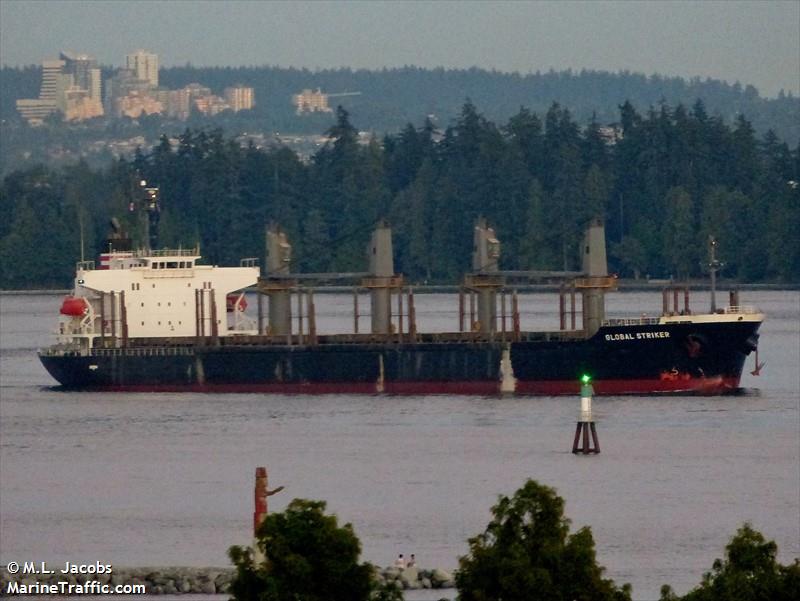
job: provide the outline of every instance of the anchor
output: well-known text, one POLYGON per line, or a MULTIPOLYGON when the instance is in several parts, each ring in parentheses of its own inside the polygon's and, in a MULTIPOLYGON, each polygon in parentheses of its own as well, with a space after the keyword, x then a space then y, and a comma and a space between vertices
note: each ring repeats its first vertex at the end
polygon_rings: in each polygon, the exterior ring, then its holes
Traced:
POLYGON ((765 365, 766 362, 760 363, 758 359, 758 347, 755 350, 755 369, 750 372, 753 376, 760 376, 761 370, 765 365))

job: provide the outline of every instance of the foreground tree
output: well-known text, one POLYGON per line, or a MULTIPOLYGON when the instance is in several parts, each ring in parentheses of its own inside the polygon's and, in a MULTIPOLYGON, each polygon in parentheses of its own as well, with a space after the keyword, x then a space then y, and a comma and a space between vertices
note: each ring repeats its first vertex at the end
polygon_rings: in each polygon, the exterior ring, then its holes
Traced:
POLYGON ((788 601, 797 599, 800 592, 800 562, 796 558, 793 564, 784 566, 776 562, 777 546, 773 541, 766 541, 762 534, 752 529, 748 523, 739 529, 726 548, 726 560, 716 559, 711 572, 705 574, 700 585, 683 597, 676 596, 669 585, 664 585, 661 590, 661 601, 788 601))
MULTIPOLYGON (((237 571, 231 585, 232 597, 238 601, 363 601, 369 600, 374 588, 371 564, 358 562, 361 546, 350 524, 339 527, 336 515, 325 515, 326 502, 295 499, 288 506, 285 512, 268 514, 257 534, 258 545, 265 560, 257 564, 249 548, 234 546, 228 551, 237 571)), ((375 591, 381 600, 395 601, 389 591, 375 591)))
POLYGON ((569 535, 569 520, 563 516, 564 502, 553 489, 530 480, 510 498, 502 495, 492 510, 494 516, 485 532, 469 540, 470 553, 460 559, 460 568, 455 579, 461 601, 574 601, 630 601, 630 584, 618 588, 612 580, 602 578, 603 569, 596 561, 593 537, 589 528, 585 527, 573 534, 569 535))

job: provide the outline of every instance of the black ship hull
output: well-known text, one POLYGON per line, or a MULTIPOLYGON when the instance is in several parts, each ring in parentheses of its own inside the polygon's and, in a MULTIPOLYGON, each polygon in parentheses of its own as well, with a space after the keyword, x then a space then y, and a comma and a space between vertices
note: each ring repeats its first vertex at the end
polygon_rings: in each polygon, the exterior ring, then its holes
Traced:
POLYGON ((196 391, 302 393, 473 394, 490 395, 506 392, 530 395, 578 394, 582 374, 591 376, 596 395, 686 393, 720 394, 737 390, 746 357, 757 345, 759 321, 712 321, 657 324, 605 326, 589 339, 567 336, 562 333, 522 333, 516 341, 493 340, 447 340, 446 336, 420 335, 415 341, 385 340, 342 341, 321 339, 312 344, 290 344, 231 337, 211 342, 179 344, 174 341, 133 345, 122 348, 92 349, 87 355, 50 349, 39 354, 44 367, 65 389, 135 391, 196 391))

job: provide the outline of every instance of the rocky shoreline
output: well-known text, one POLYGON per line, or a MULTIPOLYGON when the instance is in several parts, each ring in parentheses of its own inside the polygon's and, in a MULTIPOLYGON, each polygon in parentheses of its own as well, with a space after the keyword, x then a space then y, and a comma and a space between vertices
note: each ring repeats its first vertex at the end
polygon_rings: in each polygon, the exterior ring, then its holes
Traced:
MULTIPOLYGON (((234 568, 194 567, 158 567, 114 568, 111 573, 95 574, 46 574, 19 573, 10 574, 5 565, 0 570, 0 596, 10 596, 23 593, 9 588, 9 584, 13 582, 29 587, 36 584, 45 585, 56 585, 62 581, 75 585, 92 581, 107 585, 129 585, 144 584, 147 595, 214 594, 227 594, 235 572, 234 568)), ((452 572, 440 569, 426 569, 413 567, 401 569, 394 567, 381 568, 374 566, 374 576, 378 583, 394 582, 404 590, 429 589, 452 589, 454 585, 454 576, 452 572)))

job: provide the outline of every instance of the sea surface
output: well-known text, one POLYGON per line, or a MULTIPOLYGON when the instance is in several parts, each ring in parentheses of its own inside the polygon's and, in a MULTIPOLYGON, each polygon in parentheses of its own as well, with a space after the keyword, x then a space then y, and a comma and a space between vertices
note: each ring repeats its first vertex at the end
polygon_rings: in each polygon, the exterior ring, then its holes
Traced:
MULTIPOLYGON (((293 498, 324 499, 342 522, 351 522, 363 545, 363 559, 388 566, 399 553, 415 553, 421 567, 455 568, 470 538, 485 529, 498 494, 511 494, 530 477, 559 490, 574 528, 591 525, 599 561, 618 583, 631 582, 636 600, 657 599, 660 586, 666 582, 682 593, 695 586, 745 520, 778 544, 783 564, 800 555, 800 294, 796 291, 743 292, 742 302, 760 307, 768 316, 761 330, 759 359, 767 363, 760 377, 752 376, 753 357, 748 358, 743 384, 751 393, 732 397, 596 397, 594 407, 602 453, 598 456, 572 456, 570 449, 580 403, 578 398, 517 398, 180 394, 72 393, 59 391, 36 357, 36 350, 51 343, 61 299, 58 295, 0 296, 0 565, 10 561, 101 562, 120 566, 227 565, 227 547, 251 541, 254 469, 268 466, 271 488, 283 485, 287 489, 269 498, 270 510, 281 510, 293 498)), ((457 300, 454 295, 416 295, 419 330, 455 330, 457 300)), ((352 326, 350 295, 317 295, 319 332, 348 332, 352 326)), ((527 294, 521 298, 522 328, 557 328, 557 294, 527 294)), ((614 293, 606 299, 611 317, 660 314, 660 293, 614 293)), ((694 295, 692 310, 707 308, 708 295, 694 295)))

